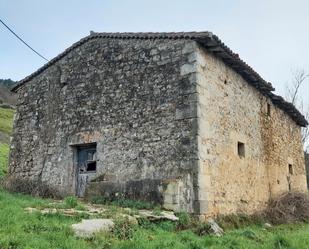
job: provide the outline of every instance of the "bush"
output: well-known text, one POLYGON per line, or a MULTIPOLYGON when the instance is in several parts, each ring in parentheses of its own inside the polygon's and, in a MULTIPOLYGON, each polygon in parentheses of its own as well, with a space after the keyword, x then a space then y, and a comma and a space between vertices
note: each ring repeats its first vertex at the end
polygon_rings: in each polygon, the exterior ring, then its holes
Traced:
POLYGON ((69 196, 64 199, 65 207, 68 208, 73 208, 77 207, 78 204, 77 199, 77 198, 73 196, 69 196))
POLYGON ((264 212, 264 215, 267 220, 274 224, 294 223, 301 222, 309 222, 309 193, 289 192, 275 198, 270 201, 268 206, 264 212))
POLYGON ((191 218, 187 212, 178 212, 180 213, 176 213, 176 215, 179 219, 177 223, 177 228, 180 230, 185 229, 189 227, 191 223, 191 218))

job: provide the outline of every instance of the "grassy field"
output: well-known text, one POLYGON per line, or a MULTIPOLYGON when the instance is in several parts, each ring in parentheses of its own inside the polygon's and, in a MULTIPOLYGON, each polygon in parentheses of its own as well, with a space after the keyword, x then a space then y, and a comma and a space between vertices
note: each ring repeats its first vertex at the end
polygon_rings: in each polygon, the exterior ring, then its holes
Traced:
MULTIPOLYGON (((0 135, 3 134, 6 136, 10 136, 12 129, 12 124, 13 120, 14 110, 10 109, 2 108, 0 106, 0 135)), ((7 169, 9 146, 6 142, 5 144, 0 138, 0 177, 1 177, 6 173, 7 169)))
POLYGON ((10 134, 12 130, 12 126, 13 120, 14 111, 13 109, 9 109, 3 108, 0 107, 0 132, 1 132, 5 134, 10 134))
POLYGON ((0 177, 4 176, 7 170, 8 158, 9 149, 9 145, 4 143, 0 143, 0 177))
MULTIPOLYGON (((132 225, 128 227, 122 227, 115 233, 106 233, 99 234, 90 239, 84 239, 76 238, 71 230, 70 225, 81 220, 83 216, 79 215, 72 217, 67 217, 59 213, 54 214, 28 213, 23 210, 27 207, 44 207, 48 206, 49 200, 45 200, 19 194, 12 194, 0 189, 0 248, 35 248, 39 249, 66 248, 132 248, 170 248, 197 249, 201 248, 224 249, 241 248, 245 249, 250 248, 286 249, 285 248, 305 249, 309 248, 309 224, 287 225, 276 226, 268 229, 264 228, 263 225, 255 225, 233 230, 227 231, 225 235, 221 237, 217 237, 209 235, 198 236, 193 229, 179 231, 176 223, 164 222, 153 224, 132 225), (120 235, 124 232, 127 236, 124 241, 120 235)), ((112 206, 105 206, 106 209, 118 210, 112 206)))
MULTIPOLYGON (((67 217, 60 213, 50 214, 43 214, 39 212, 29 213, 25 212, 24 208, 30 207, 43 208, 50 205, 51 200, 35 198, 26 195, 10 193, 0 188, 0 249, 35 248, 35 249, 56 248, 119 248, 126 249, 134 248, 145 249, 168 248, 198 249, 202 248, 223 249, 246 249, 250 248, 289 249, 305 249, 309 248, 309 224, 286 225, 276 226, 269 229, 264 228, 262 224, 247 226, 237 229, 227 230, 224 236, 219 238, 209 235, 205 235, 199 236, 199 229, 194 228, 186 229, 179 229, 179 224, 170 222, 152 223, 148 223, 130 226, 120 226, 117 230, 110 233, 105 233, 99 234, 90 239, 81 239, 75 237, 71 228, 71 224, 79 222, 83 218, 87 218, 87 215, 79 214, 72 217, 67 217)), ((122 202, 103 206, 106 210, 103 217, 106 218, 114 217, 123 212, 124 208, 118 206, 122 202)), ((1 145, 0 148, 2 154, 0 158, 2 167, 2 172, 6 172, 8 145, 1 145)), ((81 211, 84 204, 79 203, 76 207, 81 211)), ((134 207, 134 202, 127 202, 127 203, 134 207)), ((65 204, 58 205, 65 207, 65 204)))

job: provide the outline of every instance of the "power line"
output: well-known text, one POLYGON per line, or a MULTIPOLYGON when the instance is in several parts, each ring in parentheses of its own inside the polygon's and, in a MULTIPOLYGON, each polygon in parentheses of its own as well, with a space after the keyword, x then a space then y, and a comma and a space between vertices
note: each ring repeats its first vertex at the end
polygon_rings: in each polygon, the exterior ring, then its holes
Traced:
POLYGON ((35 53, 42 58, 48 62, 49 60, 47 59, 34 49, 29 45, 19 36, 7 25, 0 19, 0 21, 12 34, 16 37, 24 44, 29 48, 35 53))

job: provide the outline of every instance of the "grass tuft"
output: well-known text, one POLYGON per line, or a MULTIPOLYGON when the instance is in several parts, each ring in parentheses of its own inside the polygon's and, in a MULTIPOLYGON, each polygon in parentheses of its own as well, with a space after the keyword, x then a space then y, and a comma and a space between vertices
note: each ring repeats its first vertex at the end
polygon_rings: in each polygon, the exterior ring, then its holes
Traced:
POLYGON ((76 197, 72 196, 69 196, 64 199, 65 208, 74 208, 78 206, 78 202, 76 197))

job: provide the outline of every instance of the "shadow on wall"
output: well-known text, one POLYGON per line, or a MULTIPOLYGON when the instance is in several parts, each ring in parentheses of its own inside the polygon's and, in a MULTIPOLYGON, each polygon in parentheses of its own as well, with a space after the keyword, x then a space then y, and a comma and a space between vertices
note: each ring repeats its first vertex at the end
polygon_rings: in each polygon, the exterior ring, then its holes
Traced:
POLYGON ((305 160, 306 170, 307 182, 308 190, 309 188, 309 153, 306 153, 305 151, 305 160))

